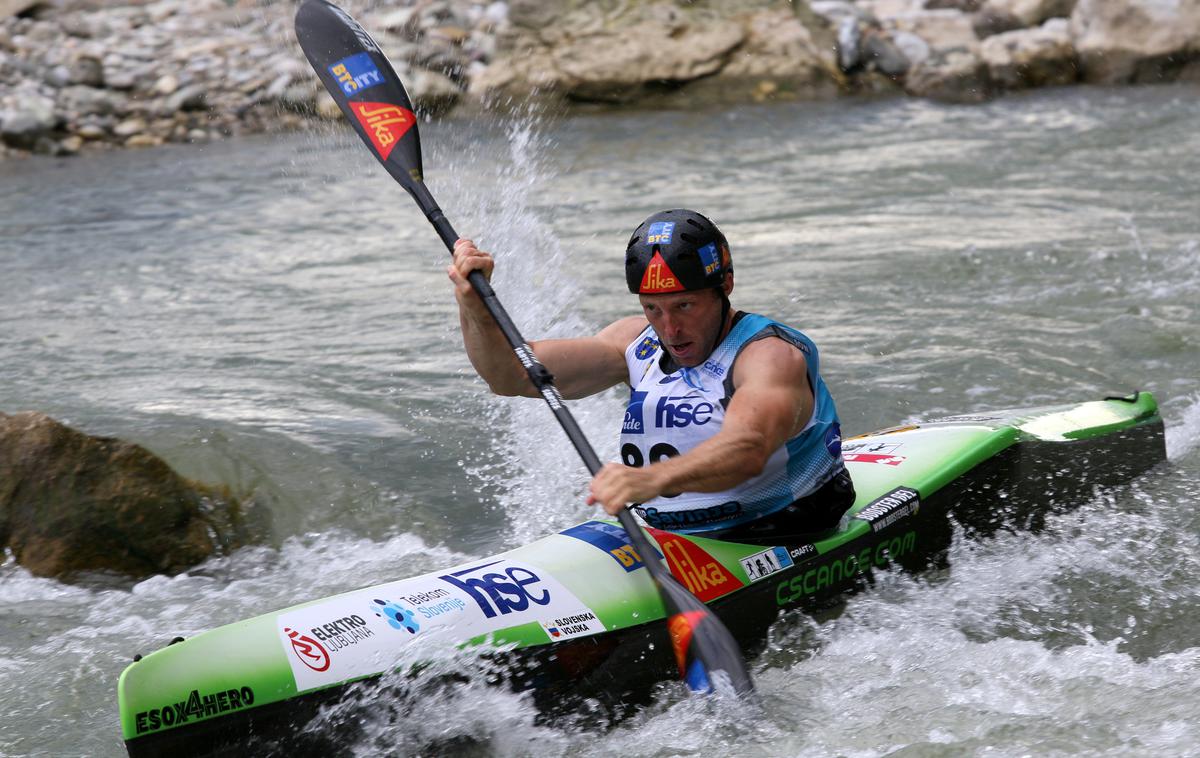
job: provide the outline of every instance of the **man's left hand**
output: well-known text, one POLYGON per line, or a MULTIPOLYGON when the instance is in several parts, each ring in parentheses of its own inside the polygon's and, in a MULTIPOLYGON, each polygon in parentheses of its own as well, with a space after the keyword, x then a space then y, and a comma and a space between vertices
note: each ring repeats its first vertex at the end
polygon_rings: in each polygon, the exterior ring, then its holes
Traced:
POLYGON ((587 503, 599 505, 610 515, 616 515, 630 503, 640 503, 648 501, 661 494, 661 489, 657 482, 657 477, 651 467, 643 468, 635 468, 616 463, 607 463, 592 479, 587 503))

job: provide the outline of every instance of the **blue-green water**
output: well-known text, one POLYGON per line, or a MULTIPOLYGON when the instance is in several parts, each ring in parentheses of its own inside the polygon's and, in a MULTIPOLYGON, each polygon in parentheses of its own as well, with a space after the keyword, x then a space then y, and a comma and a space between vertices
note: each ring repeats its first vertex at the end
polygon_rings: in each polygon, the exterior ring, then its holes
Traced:
MULTIPOLYGON (((691 205, 713 216, 731 241, 738 277, 734 305, 796 324, 822 346, 822 366, 850 434, 930 415, 1079 400, 1144 388, 1158 395, 1168 426, 1170 465, 1056 523, 1046 532, 957 545, 945 576, 890 576, 832 618, 784 617, 773 631, 771 649, 751 665, 766 699, 767 719, 752 726, 730 722, 669 686, 652 709, 601 735, 537 725, 529 702, 478 685, 404 715, 379 716, 357 753, 410 752, 419 741, 466 734, 493 754, 1042 755, 1189 755, 1200 743, 1193 717, 1200 703, 1198 567, 1200 463, 1200 88, 1054 90, 964 109, 905 99, 603 115, 534 125, 497 121, 427 124, 422 133, 428 182, 457 229, 498 255, 497 292, 528 337, 585 333, 635 309, 620 270, 627 234, 652 209, 691 205)), ((41 410, 93 434, 115 435, 145 444, 185 474, 256 491, 273 513, 277 541, 129 588, 72 587, 0 565, 0 754, 120 754, 115 679, 135 652, 278 607, 500 551, 586 518, 584 471, 540 402, 490 398, 463 356, 441 245, 419 213, 349 133, 328 126, 300 136, 0 164, 0 411, 41 410)), ((615 392, 572 406, 602 456, 612 457, 623 404, 615 392)))

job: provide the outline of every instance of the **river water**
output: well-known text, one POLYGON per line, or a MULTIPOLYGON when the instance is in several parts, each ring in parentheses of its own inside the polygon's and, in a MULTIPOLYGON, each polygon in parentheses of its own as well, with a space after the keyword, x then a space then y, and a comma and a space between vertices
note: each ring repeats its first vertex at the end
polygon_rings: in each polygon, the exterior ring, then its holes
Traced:
MULTIPOLYGON (((417 752, 441 739, 466 738, 483 754, 952 756, 1198 754, 1200 695, 1200 310, 1200 88, 1051 90, 966 108, 902 99, 595 115, 547 122, 496 118, 428 124, 422 133, 428 182, 458 230, 497 254, 496 290, 528 338, 588 332, 636 307, 622 280, 622 250, 632 228, 653 209, 689 205, 711 214, 729 237, 738 274, 734 305, 789 321, 815 338, 848 435, 927 416, 1089 399, 1141 389, 1155 392, 1167 423, 1169 464, 1052 522, 1045 532, 955 542, 949 570, 929 575, 884 574, 876 586, 824 616, 787 615, 772 629, 770 649, 751 664, 765 701, 765 718, 749 721, 720 703, 695 701, 669 683, 654 705, 608 731, 541 725, 527 699, 472 683, 438 698, 357 714, 367 734, 351 747, 360 754, 417 752)), ((32 577, 9 560, 0 566, 0 755, 121 755, 115 681, 133 654, 271 609, 488 555, 584 520, 585 473, 541 402, 491 398, 464 358, 439 241, 412 204, 346 130, 318 127, 303 135, 0 165, 0 411, 40 410, 89 432, 142 442, 184 474, 254 492, 272 513, 276 541, 214 560, 189 573, 122 586, 72 586, 32 577)), ((623 404, 617 391, 572 406, 603 457, 614 457, 623 404)))

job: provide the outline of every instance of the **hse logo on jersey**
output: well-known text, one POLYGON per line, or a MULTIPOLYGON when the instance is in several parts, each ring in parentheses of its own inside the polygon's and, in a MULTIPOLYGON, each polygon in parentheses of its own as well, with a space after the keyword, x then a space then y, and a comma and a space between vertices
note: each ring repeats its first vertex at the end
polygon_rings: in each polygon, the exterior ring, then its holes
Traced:
POLYGON ((659 244, 663 245, 670 244, 675 226, 675 222, 654 222, 649 227, 646 243, 652 245, 659 244))
POLYGON ((645 294, 651 294, 675 292, 685 290, 678 278, 668 266, 660 253, 655 252, 645 271, 640 285, 639 292, 645 294))
POLYGON ((698 546, 683 537, 651 528, 650 532, 660 546, 672 573, 683 582, 689 591, 702 601, 707 602, 745 585, 714 558, 698 546))
POLYGON ((711 420, 715 407, 709 401, 699 401, 695 398, 690 396, 665 396, 660 398, 655 409, 655 426, 659 428, 682 428, 692 425, 701 426, 707 424, 711 420))
POLYGON ((381 158, 385 160, 389 157, 392 150, 399 141, 415 123, 415 119, 411 111, 391 104, 383 103, 350 101, 348 104, 381 158))
POLYGON ((377 85, 383 83, 382 75, 371 59, 368 53, 364 52, 345 58, 330 66, 329 71, 335 78, 344 94, 350 96, 377 85))
POLYGON ((466 592, 488 618, 528 610, 532 604, 544 606, 551 602, 551 593, 542 583, 541 577, 528 568, 503 561, 489 563, 464 569, 444 575, 439 578, 466 592))
POLYGON ((635 350, 635 357, 639 360, 644 360, 650 357, 658 350, 660 343, 652 337, 646 336, 641 342, 635 350))

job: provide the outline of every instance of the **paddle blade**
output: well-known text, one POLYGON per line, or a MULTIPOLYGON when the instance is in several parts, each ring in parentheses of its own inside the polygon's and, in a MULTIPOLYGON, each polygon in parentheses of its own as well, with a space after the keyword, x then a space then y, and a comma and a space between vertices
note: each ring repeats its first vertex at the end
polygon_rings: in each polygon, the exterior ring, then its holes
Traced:
POLYGON ((304 0, 297 11, 295 19, 296 34, 303 51, 324 85, 355 130, 388 172, 411 193, 423 182, 422 163, 418 130, 410 99, 400 79, 374 39, 344 10, 324 0, 304 0))
POLYGON ((711 693, 718 687, 713 675, 723 674, 737 695, 748 696, 754 694, 754 685, 745 664, 742 652, 731 634, 712 611, 668 574, 665 581, 658 580, 668 610, 668 629, 681 677, 693 692, 711 693))

